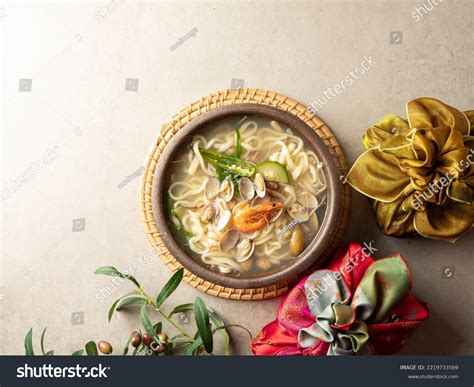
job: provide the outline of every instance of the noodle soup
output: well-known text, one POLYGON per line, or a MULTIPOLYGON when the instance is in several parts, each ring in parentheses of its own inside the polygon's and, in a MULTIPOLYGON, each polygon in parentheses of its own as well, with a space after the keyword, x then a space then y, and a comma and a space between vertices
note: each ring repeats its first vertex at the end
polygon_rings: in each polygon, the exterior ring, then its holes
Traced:
POLYGON ((168 175, 167 206, 168 221, 175 240, 195 259, 222 273, 238 276, 248 276, 258 273, 276 270, 291 263, 307 248, 317 234, 326 211, 326 183, 323 171, 324 167, 316 155, 301 138, 278 122, 259 116, 231 116, 207 126, 191 139, 189 145, 175 157, 168 175))

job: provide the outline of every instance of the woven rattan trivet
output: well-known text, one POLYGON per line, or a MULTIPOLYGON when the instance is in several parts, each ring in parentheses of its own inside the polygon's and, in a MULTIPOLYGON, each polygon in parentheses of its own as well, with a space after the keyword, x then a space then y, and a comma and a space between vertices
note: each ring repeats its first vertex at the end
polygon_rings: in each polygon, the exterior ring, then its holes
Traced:
MULTIPOLYGON (((150 241, 160 253, 160 257, 170 270, 174 271, 181 267, 180 263, 173 257, 164 244, 158 232, 152 212, 152 192, 153 180, 158 161, 164 149, 175 133, 195 118, 215 108, 236 103, 254 103, 272 106, 290 113, 299 118, 312 128, 324 142, 328 148, 341 175, 345 176, 347 169, 346 161, 340 146, 330 129, 317 117, 307 110, 304 106, 285 96, 274 92, 257 89, 233 89, 213 93, 189 105, 172 118, 170 122, 163 125, 157 140, 150 151, 146 164, 140 191, 141 211, 146 233, 150 241)), ((229 299, 242 300, 257 300, 268 299, 280 296, 286 293, 290 284, 286 282, 264 288, 250 289, 239 289, 224 287, 205 280, 185 270, 184 280, 192 286, 211 295, 229 299)), ((348 184, 344 184, 342 189, 343 213, 330 248, 326 253, 327 257, 331 256, 339 244, 346 226, 349 212, 350 197, 348 184)))

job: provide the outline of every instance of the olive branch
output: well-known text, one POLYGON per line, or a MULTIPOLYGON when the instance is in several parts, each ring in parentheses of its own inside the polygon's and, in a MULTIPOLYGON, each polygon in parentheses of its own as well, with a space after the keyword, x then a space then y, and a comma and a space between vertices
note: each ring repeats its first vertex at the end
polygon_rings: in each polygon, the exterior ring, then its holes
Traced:
MULTIPOLYGON (((205 304, 201 297, 196 297, 193 303, 189 303, 178 305, 168 314, 162 310, 162 305, 177 288, 181 282, 184 274, 185 269, 181 268, 174 273, 155 298, 151 298, 141 285, 133 276, 123 273, 111 266, 106 266, 96 269, 95 274, 118 277, 128 280, 137 288, 118 298, 111 306, 108 313, 108 321, 110 322, 115 312, 119 312, 125 309, 140 307, 140 321, 144 330, 143 334, 140 328, 132 332, 123 350, 122 355, 175 355, 180 354, 194 356, 206 353, 212 354, 214 349, 214 337, 217 333, 221 335, 224 355, 230 355, 230 337, 228 328, 235 327, 245 330, 252 339, 252 333, 246 328, 237 324, 226 325, 219 315, 205 304), (187 312, 192 313, 198 330, 192 335, 187 332, 172 319, 175 314, 187 312), (178 333, 170 338, 163 331, 163 322, 168 324, 176 329, 178 333), (148 315, 149 308, 153 310, 164 319, 153 324, 148 315)), ((97 342, 92 341, 87 342, 84 347, 73 352, 72 356, 80 356, 85 354, 91 356, 97 356, 100 352, 109 356, 113 351, 112 345, 108 342, 102 340, 97 342)), ((26 355, 35 355, 33 345, 33 329, 31 328, 26 335, 24 343, 26 355)), ((41 355, 48 356, 54 355, 54 350, 45 351, 44 341, 47 328, 43 329, 40 341, 41 355)))

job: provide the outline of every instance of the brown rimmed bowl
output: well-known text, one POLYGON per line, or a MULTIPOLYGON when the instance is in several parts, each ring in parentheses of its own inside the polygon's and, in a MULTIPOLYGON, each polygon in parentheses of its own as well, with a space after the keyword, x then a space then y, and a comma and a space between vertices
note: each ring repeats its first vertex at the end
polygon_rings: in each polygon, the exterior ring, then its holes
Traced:
POLYGON ((342 216, 342 186, 340 175, 328 149, 322 140, 311 127, 295 116, 283 110, 262 104, 244 103, 219 107, 211 110, 194 119, 176 133, 167 145, 159 159, 153 180, 152 193, 152 210, 157 228, 166 247, 182 266, 192 273, 207 281, 226 287, 241 289, 248 289, 266 287, 285 282, 293 282, 310 269, 320 266, 326 258, 325 253, 329 250, 342 216), (176 155, 192 141, 192 137, 208 127, 212 123, 230 116, 244 116, 255 115, 278 121, 289 128, 304 140, 307 145, 314 151, 323 165, 327 186, 327 205, 324 218, 314 239, 301 254, 282 267, 271 269, 265 272, 237 276, 230 274, 224 274, 211 269, 205 264, 190 256, 175 240, 169 226, 166 208, 166 193, 168 188, 170 165, 176 155))

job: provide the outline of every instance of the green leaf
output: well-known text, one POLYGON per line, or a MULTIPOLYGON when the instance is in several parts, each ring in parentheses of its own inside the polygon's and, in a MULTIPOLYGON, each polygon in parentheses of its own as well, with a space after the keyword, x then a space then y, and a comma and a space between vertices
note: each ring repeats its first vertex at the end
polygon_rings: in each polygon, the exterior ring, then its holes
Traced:
POLYGON ((128 340, 124 348, 123 353, 124 356, 128 354, 129 348, 130 343, 133 337, 132 335, 128 340))
POLYGON ((134 283, 137 287, 140 287, 140 285, 136 279, 133 276, 124 274, 119 271, 114 267, 110 266, 106 266, 96 269, 96 270, 94 274, 98 274, 110 276, 124 278, 122 279, 127 279, 134 283))
MULTIPOLYGON (((208 312, 210 320, 215 328, 223 327, 225 325, 223 321, 211 308, 207 307, 208 312)), ((223 341, 224 351, 224 355, 230 355, 230 337, 228 333, 225 329, 220 329, 219 332, 222 337, 223 341)), ((186 312, 194 310, 194 304, 190 303, 185 303, 187 304, 182 304, 175 307, 169 315, 171 318, 174 314, 186 312)))
POLYGON ((193 355, 198 349, 199 347, 203 345, 202 339, 199 336, 199 338, 191 343, 186 349, 184 353, 184 355, 189 356, 193 355))
POLYGON ((149 319, 147 315, 147 304, 143 304, 141 308, 140 316, 141 322, 146 332, 158 343, 159 343, 159 341, 156 335, 156 333, 153 325, 149 319))
POLYGON ((54 354, 54 350, 51 350, 47 352, 46 351, 45 356, 53 356, 54 354))
POLYGON ((82 356, 84 352, 84 350, 82 349, 78 349, 80 350, 75 350, 77 351, 73 352, 71 356, 82 356))
POLYGON ((169 315, 168 317, 170 317, 177 313, 183 312, 190 311, 194 310, 194 304, 192 303, 185 303, 187 304, 182 304, 175 307, 169 315))
POLYGON ((174 292, 179 285, 183 277, 184 272, 184 268, 179 268, 168 281, 162 289, 158 295, 156 300, 156 304, 158 308, 162 305, 167 298, 174 292))
POLYGON ((231 327, 239 328, 245 331, 249 334, 250 339, 254 338, 253 337, 250 331, 246 328, 242 326, 237 324, 225 325, 218 315, 214 314, 217 319, 218 320, 214 321, 213 318, 212 314, 210 314, 211 322, 212 320, 215 327, 215 329, 213 329, 213 333, 219 331, 223 339, 224 353, 224 355, 230 355, 229 345, 230 341, 230 337, 228 332, 227 329, 231 327))
POLYGON ((87 355, 92 356, 98 356, 98 352, 96 343, 93 341, 89 341, 85 346, 85 348, 87 355))
POLYGON ((28 356, 34 356, 34 353, 32 341, 32 327, 27 334, 25 338, 24 344, 25 348, 25 354, 28 356))
POLYGON ((168 340, 169 343, 179 344, 190 343, 190 341, 191 339, 182 333, 180 333, 168 340))
POLYGON ((156 322, 158 323, 154 324, 153 328, 157 335, 158 334, 162 332, 162 322, 156 322))
POLYGON ((120 298, 115 301, 114 302, 111 306, 108 313, 108 322, 110 323, 112 317, 114 312, 115 312, 117 304, 118 304, 121 299, 122 298, 120 298))
POLYGON ((128 297, 130 298, 122 299, 119 303, 116 309, 118 311, 128 308, 128 307, 142 305, 147 302, 146 298, 142 297, 128 297))
POLYGON ((206 352, 211 353, 213 349, 213 335, 209 318, 209 314, 206 306, 203 301, 200 297, 196 297, 194 305, 194 311, 196 323, 200 337, 204 345, 206 352))
POLYGON ((48 327, 45 327, 42 333, 40 343, 42 354, 45 355, 44 344, 44 339, 47 328, 48 327))
POLYGON ((229 355, 230 353, 230 338, 223 321, 216 313, 209 308, 208 307, 209 315, 210 319, 215 328, 219 331, 222 337, 224 349, 224 355, 229 355), (224 328, 224 329, 218 329, 220 328, 224 328))
POLYGON ((131 305, 124 301, 126 301, 131 298, 136 297, 137 297, 138 294, 145 301, 146 301, 144 297, 143 296, 142 297, 140 292, 136 291, 133 291, 126 294, 115 301, 111 306, 108 313, 108 321, 110 322, 114 312, 115 311, 131 305))
POLYGON ((215 332, 219 330, 225 330, 228 328, 233 328, 231 327, 238 328, 239 328, 245 331, 249 334, 250 339, 254 338, 253 337, 250 331, 246 328, 238 324, 231 324, 229 325, 225 325, 218 327, 214 329, 213 328, 213 332, 215 332))

